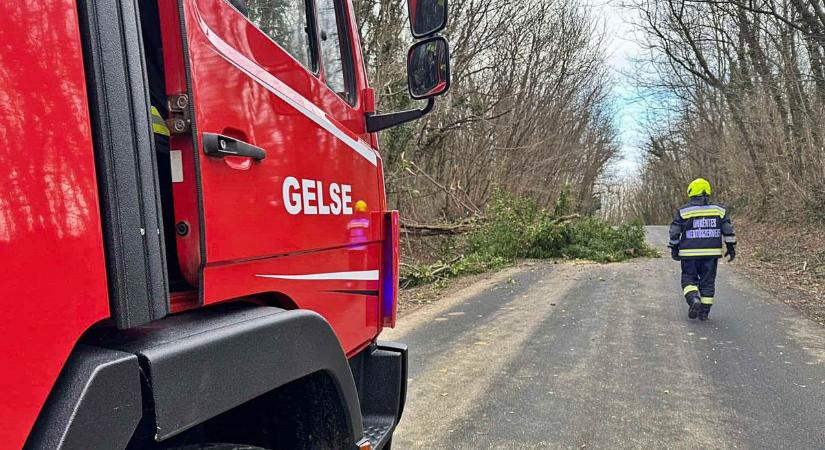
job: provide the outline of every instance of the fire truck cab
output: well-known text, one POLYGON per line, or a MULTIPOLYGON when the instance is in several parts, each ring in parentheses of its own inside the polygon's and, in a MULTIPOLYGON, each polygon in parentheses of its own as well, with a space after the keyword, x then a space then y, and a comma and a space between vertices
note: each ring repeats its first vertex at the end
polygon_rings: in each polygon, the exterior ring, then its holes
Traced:
POLYGON ((52 0, 44 2, 4 2, 0 8, 6 22, 0 33, 0 249, 0 368, 0 448, 59 449, 282 449, 388 449, 406 398, 407 349, 403 344, 376 340, 383 328, 395 326, 398 281, 398 213, 387 209, 377 131, 424 116, 450 84, 447 40, 438 35, 447 22, 447 0, 408 0, 412 44, 406 58, 410 96, 428 102, 423 109, 378 114, 368 81, 351 0, 52 0))

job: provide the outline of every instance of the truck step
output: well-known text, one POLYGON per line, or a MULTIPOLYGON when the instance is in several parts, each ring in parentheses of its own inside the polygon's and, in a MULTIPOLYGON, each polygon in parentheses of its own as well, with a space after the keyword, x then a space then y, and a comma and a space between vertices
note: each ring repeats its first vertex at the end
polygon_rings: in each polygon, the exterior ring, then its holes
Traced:
POLYGON ((364 438, 368 439, 372 445, 372 449, 379 449, 383 448, 389 440, 395 424, 393 420, 388 420, 385 418, 370 418, 364 417, 364 438))

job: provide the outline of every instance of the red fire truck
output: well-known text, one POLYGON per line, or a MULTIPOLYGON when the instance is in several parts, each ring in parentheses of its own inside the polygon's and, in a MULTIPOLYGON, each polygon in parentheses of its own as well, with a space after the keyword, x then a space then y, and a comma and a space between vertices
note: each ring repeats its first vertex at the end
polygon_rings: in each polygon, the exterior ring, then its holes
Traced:
POLYGON ((406 346, 377 340, 382 328, 395 326, 398 272, 398 214, 387 210, 376 132, 424 115, 450 86, 447 40, 437 35, 446 25, 446 0, 409 0, 412 45, 407 56, 410 95, 428 103, 423 109, 377 114, 373 90, 368 85, 351 0, 53 0, 32 2, 2 1, 0 41, 0 301, 2 316, 0 336, 0 448, 61 449, 284 448, 387 449, 404 404, 406 387, 406 346))

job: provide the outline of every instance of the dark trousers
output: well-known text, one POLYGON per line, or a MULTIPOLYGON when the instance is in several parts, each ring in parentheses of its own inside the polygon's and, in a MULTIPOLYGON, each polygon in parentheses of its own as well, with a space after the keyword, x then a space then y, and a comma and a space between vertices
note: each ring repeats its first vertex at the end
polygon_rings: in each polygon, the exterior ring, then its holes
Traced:
POLYGON ((712 304, 715 292, 715 280, 717 271, 718 261, 717 257, 710 258, 685 258, 681 259, 681 283, 685 297, 689 299, 698 295, 702 303, 708 305, 712 304))

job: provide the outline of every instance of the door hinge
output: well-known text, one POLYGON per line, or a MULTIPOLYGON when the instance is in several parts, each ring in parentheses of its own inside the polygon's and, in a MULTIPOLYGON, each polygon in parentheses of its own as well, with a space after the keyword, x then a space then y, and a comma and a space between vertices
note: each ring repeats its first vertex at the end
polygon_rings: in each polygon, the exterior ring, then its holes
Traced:
POLYGON ((190 132, 191 128, 191 118, 189 104, 189 98, 187 94, 176 94, 168 96, 167 100, 168 104, 169 116, 166 122, 171 134, 176 135, 190 132))

